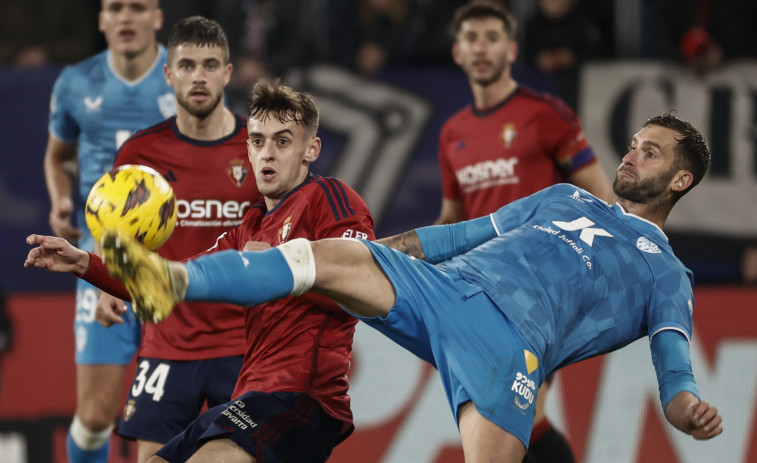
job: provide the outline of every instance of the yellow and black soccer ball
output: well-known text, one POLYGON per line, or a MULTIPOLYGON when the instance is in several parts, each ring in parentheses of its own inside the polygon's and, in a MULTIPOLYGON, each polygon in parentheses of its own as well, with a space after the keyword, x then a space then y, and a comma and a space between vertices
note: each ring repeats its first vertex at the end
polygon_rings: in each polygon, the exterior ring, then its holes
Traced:
POLYGON ((125 165, 104 174, 94 185, 87 197, 85 215, 87 225, 94 239, 99 242, 105 228, 118 229, 133 236, 151 250, 159 248, 171 235, 175 227, 177 219, 177 201, 170 184, 155 170, 149 167, 138 165, 125 165))

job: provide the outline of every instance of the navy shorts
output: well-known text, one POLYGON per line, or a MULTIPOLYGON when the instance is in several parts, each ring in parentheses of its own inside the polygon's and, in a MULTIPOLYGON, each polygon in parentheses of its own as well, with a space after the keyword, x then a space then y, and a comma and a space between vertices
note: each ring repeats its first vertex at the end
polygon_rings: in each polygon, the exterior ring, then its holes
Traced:
POLYGON ((296 462, 301 463, 319 463, 327 460, 333 448, 341 441, 343 423, 327 414, 316 400, 304 394, 293 392, 249 392, 227 403, 211 409, 202 415, 184 431, 159 450, 156 454, 171 463, 184 462, 206 442, 215 439, 230 439, 255 458, 256 463, 296 462))
POLYGON ((148 358, 139 358, 137 365, 137 370, 128 395, 116 432, 123 437, 165 443, 181 432, 199 416, 205 401, 210 407, 229 402, 243 361, 242 355, 218 358, 192 361, 172 361, 148 358))
POLYGON ((456 420, 460 405, 471 400, 481 415, 521 440, 527 448, 534 418, 536 392, 544 378, 544 370, 540 366, 540 354, 531 347, 506 316, 479 287, 462 279, 457 272, 446 272, 443 265, 437 266, 410 257, 389 247, 371 242, 365 242, 395 289, 397 300, 386 317, 358 317, 420 358, 434 365, 440 373, 449 404, 456 420))

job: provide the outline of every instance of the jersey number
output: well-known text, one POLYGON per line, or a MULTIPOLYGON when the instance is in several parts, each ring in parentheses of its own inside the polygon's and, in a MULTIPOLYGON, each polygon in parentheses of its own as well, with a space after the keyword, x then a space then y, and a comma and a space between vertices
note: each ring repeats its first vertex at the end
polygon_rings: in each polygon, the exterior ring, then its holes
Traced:
POLYGON ((131 393, 135 398, 142 394, 143 391, 152 395, 152 399, 157 402, 161 399, 165 391, 165 384, 171 367, 167 364, 163 363, 158 364, 149 376, 147 376, 150 368, 150 364, 146 359, 139 363, 139 372, 136 377, 132 386, 131 393))

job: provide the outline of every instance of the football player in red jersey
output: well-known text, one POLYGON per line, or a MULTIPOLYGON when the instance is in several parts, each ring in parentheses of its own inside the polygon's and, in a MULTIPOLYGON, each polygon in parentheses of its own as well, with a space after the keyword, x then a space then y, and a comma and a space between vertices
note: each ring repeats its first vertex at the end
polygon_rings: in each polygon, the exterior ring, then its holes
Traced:
MULTIPOLYGON (((559 182, 570 182, 609 202, 615 201, 609 179, 600 166, 573 111, 558 98, 536 92, 519 84, 512 77, 512 64, 518 55, 515 39, 516 21, 501 4, 478 0, 458 8, 453 20, 456 36, 452 51, 454 60, 467 75, 473 96, 473 103, 462 109, 445 123, 440 136, 439 157, 443 191, 441 211, 436 224, 453 223, 486 215, 511 202, 559 182)), ((544 401, 549 384, 548 379, 538 393, 537 411, 531 445, 525 461, 571 461, 572 456, 566 440, 553 428, 543 412, 544 401)))
MULTIPOLYGON (((246 153, 247 132, 246 119, 234 115, 223 103, 223 92, 232 72, 227 39, 219 23, 196 16, 180 20, 172 29, 167 43, 168 63, 164 68, 166 79, 174 90, 177 103, 177 115, 137 133, 126 141, 118 153, 114 165, 138 164, 152 167, 168 179, 177 197, 179 219, 172 235, 159 251, 161 255, 181 259, 195 255, 211 247, 221 233, 241 223, 247 208, 261 200, 246 153)), ((229 304, 213 304, 212 310, 205 304, 188 303, 178 308, 178 313, 161 325, 144 323, 136 371, 116 432, 121 436, 138 441, 138 461, 143 462, 199 416, 205 402, 211 407, 229 401, 241 366, 246 345, 243 308, 229 304)), ((105 326, 123 322, 122 316, 126 309, 121 301, 104 293, 98 303, 97 320, 105 326)))
MULTIPOLYGON (((209 410, 161 449, 150 461, 184 461, 190 457, 199 462, 230 461, 263 462, 286 461, 325 461, 335 446, 350 434, 354 427, 350 408, 346 375, 351 358, 352 337, 356 321, 331 300, 319 295, 307 293, 256 306, 246 312, 246 349, 243 366, 230 402, 209 410)), ((221 235, 209 253, 222 250, 262 250, 300 237, 312 240, 340 237, 374 239, 373 220, 365 203, 352 189, 337 179, 312 174, 308 167, 319 157, 321 142, 317 135, 319 113, 312 98, 277 82, 261 81, 253 88, 248 125, 248 154, 258 186, 265 200, 251 207, 241 225, 221 235)), ((41 245, 32 250, 25 266, 41 266, 52 271, 72 271, 114 294, 128 298, 128 293, 119 281, 109 277, 100 259, 71 246, 62 239, 32 235, 27 242, 41 245)))

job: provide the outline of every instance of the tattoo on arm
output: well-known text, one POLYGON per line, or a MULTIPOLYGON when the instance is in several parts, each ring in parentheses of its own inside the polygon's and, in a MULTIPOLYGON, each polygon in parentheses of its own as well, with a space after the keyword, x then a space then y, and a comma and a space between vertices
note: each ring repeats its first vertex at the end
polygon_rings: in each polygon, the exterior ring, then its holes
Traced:
POLYGON ((420 259, 425 260, 425 254, 417 234, 417 233, 413 230, 394 236, 377 240, 377 242, 398 250, 413 257, 420 259))

